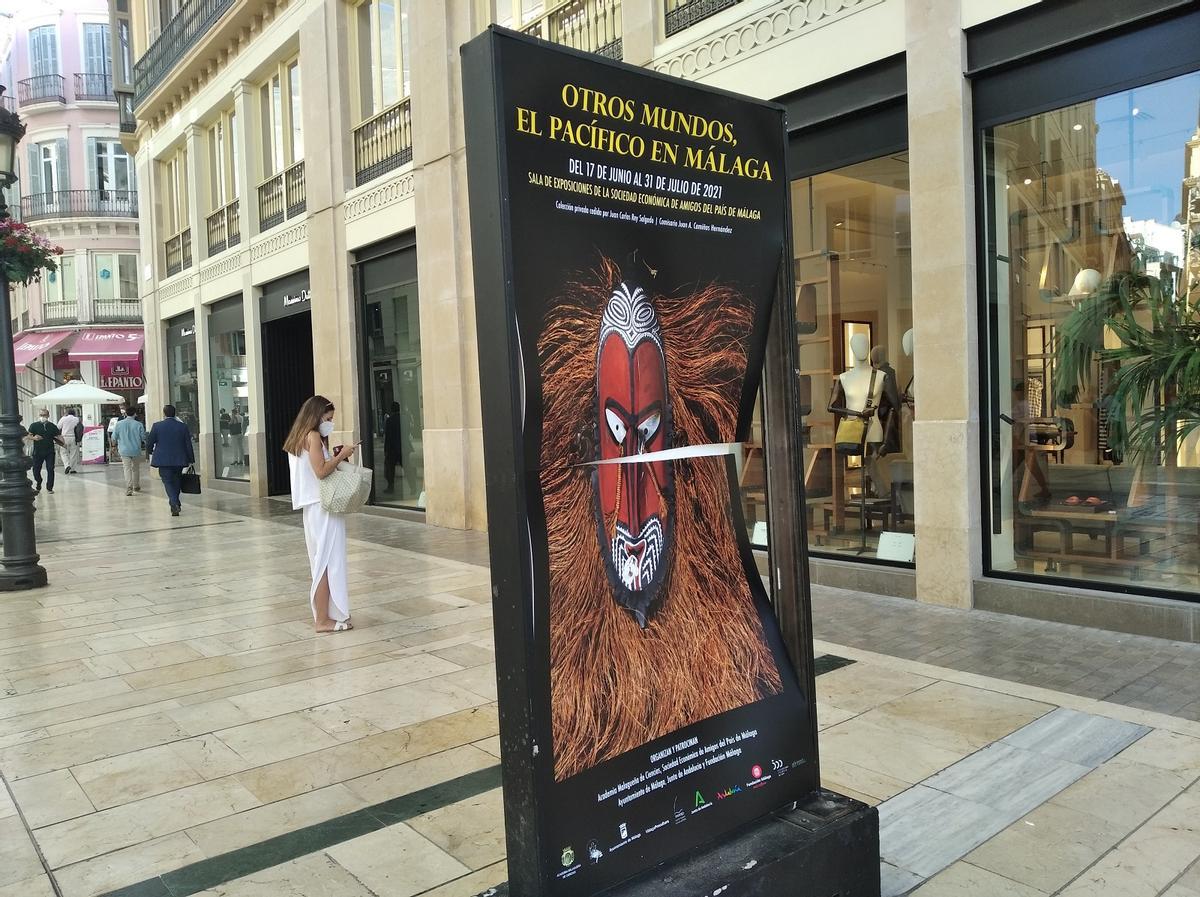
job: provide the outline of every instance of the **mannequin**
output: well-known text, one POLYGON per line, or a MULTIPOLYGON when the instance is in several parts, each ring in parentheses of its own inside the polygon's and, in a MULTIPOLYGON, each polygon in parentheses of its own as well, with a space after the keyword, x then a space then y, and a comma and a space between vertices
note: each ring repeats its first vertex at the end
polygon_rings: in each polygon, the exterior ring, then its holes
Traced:
MULTIPOLYGON (((909 328, 902 336, 902 349, 906 357, 912 358, 914 345, 913 329, 909 328)), ((911 411, 915 405, 915 399, 913 389, 913 378, 910 377, 908 383, 905 387, 902 394, 902 401, 911 411)))
POLYGON ((866 441, 869 448, 883 441, 884 433, 877 411, 884 395, 885 376, 871 365, 869 358, 870 348, 868 338, 862 334, 855 334, 850 341, 853 363, 850 369, 839 375, 834 384, 828 410, 842 416, 853 414, 861 415, 867 407, 869 397, 872 413, 867 429, 866 441), (868 397, 873 372, 875 373, 873 393, 868 397))
POLYGON ((884 377, 883 397, 878 415, 884 434, 878 451, 878 455, 887 455, 901 452, 903 447, 900 424, 898 413, 902 406, 902 401, 896 371, 888 362, 886 347, 877 345, 870 352, 871 363, 884 377))

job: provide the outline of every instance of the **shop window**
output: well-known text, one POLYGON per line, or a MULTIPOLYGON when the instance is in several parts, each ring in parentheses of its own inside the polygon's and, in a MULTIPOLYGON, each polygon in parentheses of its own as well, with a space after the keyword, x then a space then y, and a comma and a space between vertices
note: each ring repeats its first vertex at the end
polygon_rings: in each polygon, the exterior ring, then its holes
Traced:
POLYGON ((1196 509, 1200 504, 1200 327, 1200 133, 1197 129, 1200 73, 1192 73, 996 126, 983 131, 986 269, 989 304, 990 500, 990 565, 993 572, 1194 595, 1200 590, 1200 539, 1196 509))
POLYGON ((190 313, 168 321, 166 344, 166 368, 168 379, 168 395, 170 403, 176 407, 177 416, 188 428, 195 447, 196 466, 199 470, 201 454, 198 448, 200 428, 198 397, 197 352, 194 316, 190 313))
MULTIPOLYGON (((907 154, 898 153, 792 182, 792 199, 797 347, 804 482, 810 550, 817 555, 911 563, 913 556, 912 382, 913 378, 911 272, 909 249, 909 180, 907 154), (856 446, 838 445, 839 422, 852 417, 846 411, 868 411, 867 396, 872 417, 856 446)), ((766 491, 760 406, 755 414, 751 441, 738 468, 751 542, 767 546, 766 491)))
POLYGON ((214 417, 211 427, 216 439, 214 453, 217 478, 249 480, 249 454, 246 436, 249 420, 248 367, 246 357, 246 341, 242 300, 235 298, 214 304, 209 321, 210 403, 214 417))
POLYGON ((370 408, 368 412, 371 426, 370 465, 375 473, 375 503, 420 508, 425 508, 423 434, 421 345, 415 250, 410 249, 365 262, 360 267, 363 298, 367 360, 365 369, 369 378, 370 408))

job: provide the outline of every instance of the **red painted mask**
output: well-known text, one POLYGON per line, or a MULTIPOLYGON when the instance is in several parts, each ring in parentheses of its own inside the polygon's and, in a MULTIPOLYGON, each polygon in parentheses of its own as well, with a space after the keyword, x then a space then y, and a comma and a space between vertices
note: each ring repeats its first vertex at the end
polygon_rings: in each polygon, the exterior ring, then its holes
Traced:
MULTIPOLYGON (((641 288, 620 283, 606 305, 600 329, 597 362, 598 461, 627 458, 667 449, 670 442, 671 420, 662 337, 653 303, 641 288)), ((673 469, 670 461, 597 465, 593 477, 599 540, 608 576, 618 602, 630 611, 644 629, 657 606, 666 571, 673 519, 673 469)))

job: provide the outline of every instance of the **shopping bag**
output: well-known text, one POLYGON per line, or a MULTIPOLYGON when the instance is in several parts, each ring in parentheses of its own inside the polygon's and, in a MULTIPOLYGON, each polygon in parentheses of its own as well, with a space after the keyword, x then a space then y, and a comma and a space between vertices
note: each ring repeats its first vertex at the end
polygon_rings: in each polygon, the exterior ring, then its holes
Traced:
POLYGON ((181 482, 180 491, 184 494, 191 494, 196 495, 201 494, 201 485, 200 476, 194 471, 194 467, 190 467, 181 473, 181 482))
POLYGON ((353 464, 344 461, 339 463, 336 469, 320 481, 320 496, 322 507, 331 514, 347 514, 359 511, 369 496, 373 481, 373 472, 357 463, 353 464))

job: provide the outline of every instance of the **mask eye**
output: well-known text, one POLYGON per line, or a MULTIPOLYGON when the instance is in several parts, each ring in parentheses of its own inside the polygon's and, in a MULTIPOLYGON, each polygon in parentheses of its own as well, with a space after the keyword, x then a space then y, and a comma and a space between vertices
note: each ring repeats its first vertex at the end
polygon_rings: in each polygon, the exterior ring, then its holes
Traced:
POLYGON ((610 409, 605 409, 606 423, 612 436, 616 443, 623 444, 626 436, 626 427, 620 416, 610 409))
POLYGON ((661 421, 661 413, 656 411, 645 418, 638 426, 639 441, 642 446, 647 445, 653 438, 659 429, 661 421))

